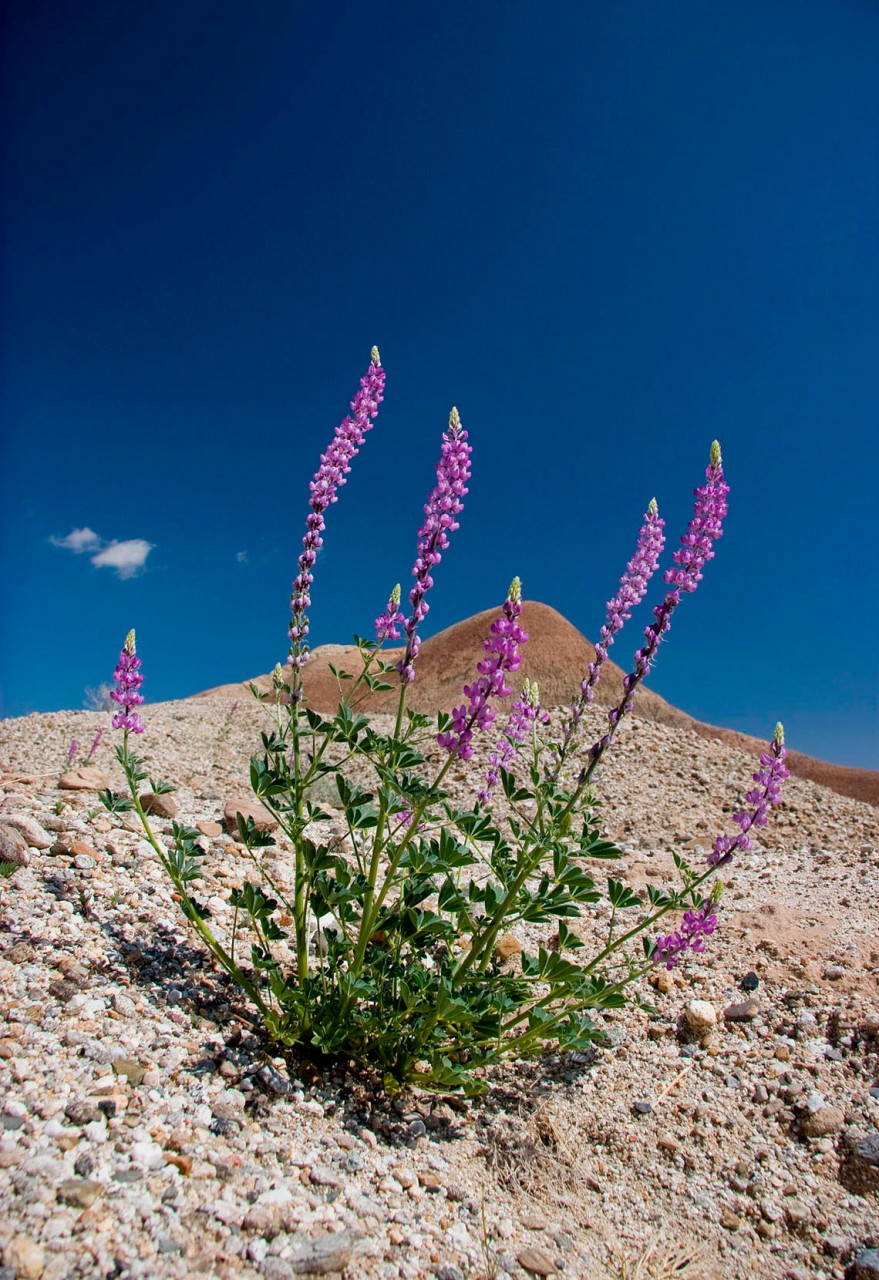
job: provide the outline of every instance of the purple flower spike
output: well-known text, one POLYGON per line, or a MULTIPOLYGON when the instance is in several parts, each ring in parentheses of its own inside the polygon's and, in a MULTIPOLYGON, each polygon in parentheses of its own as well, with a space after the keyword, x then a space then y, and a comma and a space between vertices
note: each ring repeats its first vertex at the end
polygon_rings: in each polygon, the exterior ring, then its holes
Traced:
POLYGON ((86 763, 90 762, 94 756, 102 740, 104 733, 104 728, 100 727, 97 731, 89 749, 86 759, 86 763))
POLYGON ((482 646, 490 656, 476 665, 480 678, 471 685, 465 686, 463 691, 470 703, 453 710, 450 729, 436 736, 438 743, 465 761, 473 756, 472 742, 474 730, 489 729, 497 713, 488 705, 491 698, 507 698, 512 691, 506 681, 506 674, 516 672, 522 663, 519 646, 527 641, 528 635, 519 625, 517 620, 521 612, 521 584, 519 578, 514 578, 504 605, 502 615, 491 624, 491 635, 482 646))
POLYGON ((396 639, 400 637, 399 625, 405 622, 404 616, 399 609, 401 594, 400 584, 396 584, 390 596, 384 613, 375 619, 376 639, 377 643, 380 647, 387 638, 396 639))
POLYGON ((716 839, 707 860, 710 866, 723 865, 731 861, 736 849, 744 851, 753 848, 749 832, 752 826, 766 826, 769 806, 780 803, 782 782, 791 775, 785 764, 786 752, 782 725, 778 723, 769 749, 760 756, 761 768, 751 776, 757 785, 746 794, 746 801, 752 808, 734 813, 733 820, 739 828, 737 835, 719 834, 716 839))
POLYGON ((360 388, 351 404, 352 414, 346 417, 337 428, 327 452, 321 456, 321 464, 310 484, 310 513, 307 519, 307 529, 298 563, 299 572, 293 583, 291 598, 292 619, 289 634, 291 642, 288 663, 297 673, 307 660, 309 623, 307 611, 311 604, 310 589, 313 582, 312 570, 323 542, 322 535, 325 528, 324 513, 329 505, 337 501, 337 491, 344 485, 350 466, 375 418, 383 398, 385 375, 377 348, 373 346, 370 368, 360 381, 360 388))
POLYGON ((625 714, 632 710, 635 692, 653 666, 660 643, 670 628, 672 615, 683 594, 693 592, 702 579, 704 566, 714 555, 713 544, 722 534, 722 523, 727 511, 729 487, 724 478, 720 445, 716 440, 711 445, 709 466, 706 471, 706 482, 695 490, 694 514, 681 541, 681 546, 674 554, 675 566, 663 575, 669 588, 662 603, 653 610, 655 621, 645 629, 646 644, 636 652, 634 669, 624 680, 625 695, 622 702, 608 713, 610 732, 597 741, 589 751, 594 764, 613 742, 615 729, 625 714))
POLYGON ((449 534, 460 527, 456 518, 463 508, 463 497, 469 492, 466 486, 470 476, 470 457, 473 449, 467 442, 467 432, 462 427, 457 409, 452 407, 449 426, 443 437, 441 456, 436 468, 436 484, 424 507, 425 519, 418 536, 418 557, 413 568, 415 583, 409 594, 413 612, 404 625, 407 638, 405 654, 397 666, 402 682, 414 681, 414 662, 421 647, 417 629, 430 610, 424 598, 433 583, 432 571, 440 561, 449 544, 449 534))
POLYGON ((76 756, 79 749, 79 745, 76 739, 72 739, 67 754, 68 764, 72 764, 76 756))
POLYGON ((639 534, 635 552, 620 580, 618 593, 607 605, 606 621, 601 630, 599 643, 595 648, 595 657, 581 683, 581 693, 571 707, 571 714, 565 725, 559 756, 560 760, 567 754, 571 741, 579 729, 587 706, 592 703, 603 665, 614 640, 643 598, 650 580, 656 571, 665 542, 663 519, 659 515, 655 497, 648 505, 639 534))
POLYGON ((664 963, 667 970, 673 969, 677 964, 682 954, 689 950, 701 954, 705 948, 705 938, 713 933, 717 926, 717 918, 713 911, 713 903, 709 900, 704 902, 698 909, 687 911, 682 920, 680 929, 671 934, 658 937, 652 955, 652 960, 656 963, 664 963))
POLYGON ((143 696, 137 692, 142 684, 144 678, 140 672, 141 661, 136 655, 135 632, 133 628, 128 634, 114 674, 115 689, 110 694, 111 699, 120 704, 121 710, 114 715, 111 727, 140 734, 144 731, 144 726, 134 708, 144 702, 143 696))
POLYGON ((540 707, 538 685, 526 678, 523 683, 522 694, 512 705, 508 720, 500 741, 489 757, 489 765, 484 784, 478 793, 478 801, 487 805, 500 778, 501 770, 510 768, 517 758, 520 746, 524 743, 535 722, 546 724, 550 719, 549 714, 540 707))

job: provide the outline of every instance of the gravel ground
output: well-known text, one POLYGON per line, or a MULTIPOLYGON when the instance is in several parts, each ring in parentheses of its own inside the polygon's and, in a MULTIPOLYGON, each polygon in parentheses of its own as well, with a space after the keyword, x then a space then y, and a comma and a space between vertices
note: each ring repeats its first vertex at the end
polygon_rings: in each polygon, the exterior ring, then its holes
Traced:
MULTIPOLYGON (((591 1053, 510 1065, 491 1074, 486 1098, 470 1103, 411 1093, 389 1103, 356 1078, 283 1056, 239 1018, 235 993, 206 959, 143 839, 99 806, 94 787, 59 788, 71 737, 87 745, 110 715, 70 711, 0 723, 0 835, 6 852, 25 863, 0 891, 0 1277, 233 1277, 237 1280, 340 1273, 346 1277, 623 1276, 647 1245, 703 1252, 704 1260, 654 1274, 799 1280, 870 1276, 879 1241, 879 811, 793 777, 759 847, 729 870, 720 926, 702 956, 654 976, 654 1014, 629 1010, 606 1019, 607 1044, 591 1053)), ((722 743, 633 718, 598 781, 602 824, 627 853, 623 876, 635 888, 671 881, 675 849, 697 858, 729 823, 757 763, 722 743)), ((205 895, 222 929, 228 891, 247 877, 251 864, 222 828, 225 803, 248 795, 247 766, 266 708, 209 697, 146 707, 147 732, 138 744, 155 773, 173 782, 181 820, 205 824, 205 895)), ((108 730, 91 763, 114 788, 123 789, 108 730)), ((480 774, 478 757, 452 779, 463 797, 480 774)), ((525 947, 552 934, 545 925, 519 935, 525 947)), ((601 934, 598 912, 579 929, 586 940, 601 934)), ((290 874, 284 847, 272 856, 278 874, 290 874)))

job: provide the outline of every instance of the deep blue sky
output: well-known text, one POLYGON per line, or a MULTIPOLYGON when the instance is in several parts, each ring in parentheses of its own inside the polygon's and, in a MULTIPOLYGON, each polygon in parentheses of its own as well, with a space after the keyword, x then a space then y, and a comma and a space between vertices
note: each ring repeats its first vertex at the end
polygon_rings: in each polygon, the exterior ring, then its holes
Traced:
MULTIPOLYGON (((4 602, 1 626, 4 715, 82 705, 84 687, 109 679, 126 629, 136 626, 150 700, 171 698, 266 671, 286 655, 287 598, 304 527, 308 481, 377 342, 388 374, 387 401, 331 517, 314 591, 313 642, 342 641, 369 628, 396 579, 407 589, 417 528, 450 405, 457 404, 474 446, 474 476, 461 527, 436 579, 428 632, 499 602, 512 575, 594 639, 650 497, 655 494, 676 542, 715 435, 722 441, 732 494, 727 530, 698 594, 682 605, 651 682, 653 689, 702 719, 764 735, 783 717, 791 745, 827 759, 878 768, 876 485, 879 445, 879 7, 868 0, 705 0, 394 2, 244 5, 223 0, 129 4, 18 0, 6 21, 4 78, 3 481, 4 602), (139 540, 152 546, 140 572, 123 576, 139 540), (83 529, 81 554, 58 543, 83 529)), ((638 644, 644 611, 613 652, 624 663, 638 644)))

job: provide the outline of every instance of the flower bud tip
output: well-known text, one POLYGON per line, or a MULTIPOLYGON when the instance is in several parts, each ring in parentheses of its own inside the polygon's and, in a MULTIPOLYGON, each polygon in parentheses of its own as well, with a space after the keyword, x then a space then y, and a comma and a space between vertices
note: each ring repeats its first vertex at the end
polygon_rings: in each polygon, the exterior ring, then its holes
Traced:
POLYGON ((647 509, 647 514, 651 516, 655 516, 658 512, 658 505, 655 497, 650 500, 647 509))
POLYGON ((508 599, 514 603, 521 603, 521 598, 522 586, 520 578, 517 575, 511 582, 508 594, 508 599))
POLYGON ((449 432, 455 437, 461 429, 461 422, 458 410, 453 406, 450 413, 449 422, 449 432))
POLYGON ((781 747, 784 743, 784 732, 782 723, 778 722, 774 730, 773 741, 775 745, 781 747))
POLYGON ((713 468, 718 469, 722 464, 722 456, 721 447, 718 441, 714 440, 711 445, 710 452, 710 463, 713 468))
POLYGON ((379 349, 374 345, 371 350, 371 362, 373 366, 378 367, 381 363, 379 349))
POLYGON ((389 604, 395 609, 399 606, 401 595, 401 585, 397 582, 392 591, 389 600, 389 604))
POLYGON ((129 655, 133 655, 136 653, 135 634, 135 630, 131 629, 127 634, 124 646, 125 652, 129 655))

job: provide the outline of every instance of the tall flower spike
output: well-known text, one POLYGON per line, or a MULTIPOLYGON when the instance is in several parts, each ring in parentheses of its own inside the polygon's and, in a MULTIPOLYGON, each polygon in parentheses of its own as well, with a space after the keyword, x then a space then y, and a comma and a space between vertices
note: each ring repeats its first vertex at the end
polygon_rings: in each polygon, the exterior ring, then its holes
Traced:
POLYGON ((404 622, 404 615, 399 610, 401 595, 401 585, 397 583, 390 596, 384 613, 375 619, 376 639, 377 643, 380 647, 387 638, 396 639, 401 635, 398 626, 404 622))
POLYGON ((709 466, 706 470, 706 482, 694 491, 695 499, 694 512, 680 546, 673 556, 675 567, 666 571, 664 578, 668 588, 663 602, 654 609, 654 621, 645 630, 646 644, 636 652, 634 670, 624 678, 624 700, 608 713, 609 731, 591 747, 590 752, 593 767, 613 741, 616 728, 622 718, 632 709, 636 690, 652 668, 661 641, 670 628, 672 615, 684 594, 694 592, 702 579, 704 566, 714 555, 713 544, 722 534, 722 522, 726 515, 729 487, 724 478, 720 445, 716 440, 711 445, 709 466))
POLYGON ((138 691, 144 679, 140 671, 141 661, 136 655, 135 632, 133 628, 128 634, 114 673, 114 680, 116 687, 110 694, 111 699, 120 705, 121 710, 114 715, 111 727, 140 734, 144 731, 144 726, 134 708, 144 702, 144 698, 138 691))
POLYGON ((291 598, 292 619, 289 634, 291 644, 287 662, 294 670, 294 688, 298 693, 301 668, 307 660, 309 623, 307 611, 311 604, 310 591, 313 580, 313 568, 322 543, 325 526, 324 513, 329 505, 337 501, 338 490, 345 484, 352 460, 358 452, 383 400, 385 377, 377 347, 372 347, 370 368, 360 381, 360 388, 351 404, 351 412, 336 429, 332 440, 310 485, 310 513, 307 519, 307 529, 298 563, 299 572, 293 583, 291 598))
POLYGON ((521 584, 518 577, 513 579, 501 616, 491 623, 490 637, 483 642, 483 648, 490 656, 476 665, 480 677, 471 685, 465 686, 463 692, 470 702, 453 710, 450 728, 437 736, 437 742, 447 750, 465 761, 473 756, 472 740, 475 730, 487 730, 492 724, 497 712, 488 704, 492 698, 507 698, 512 691, 506 681, 506 674, 516 672, 521 664, 520 646, 528 640, 528 634, 519 626, 518 619, 521 612, 521 584))
POLYGON ((467 432, 462 427, 457 409, 452 407, 448 429, 444 434, 441 455, 436 468, 436 483, 424 507, 425 519, 418 536, 418 554, 412 572, 416 582, 408 594, 413 611, 404 626, 407 638, 405 654, 397 666, 402 681, 411 682, 414 678, 414 662, 421 647, 417 629, 430 610, 424 596, 433 585, 432 572, 439 563, 449 544, 449 534, 459 528, 456 517, 461 513, 470 475, 471 446, 467 442, 467 432))
POLYGON ((599 643, 595 646, 595 657, 581 683, 580 695, 572 705, 559 748, 553 777, 568 753, 572 740, 580 728, 586 707, 593 702, 595 688, 599 681, 602 667, 617 636, 643 598, 650 580, 657 569, 660 557, 665 544, 664 521, 659 515, 656 499, 652 498, 648 505, 639 533, 635 552, 620 580, 618 594, 607 603, 606 621, 601 630, 599 643))
POLYGON ((757 785, 747 793, 745 799, 750 808, 733 814, 733 820, 740 830, 736 835, 720 834, 716 837, 713 848, 707 860, 711 866, 723 865, 731 861, 736 850, 748 850, 753 847, 749 833, 752 827, 767 825, 769 807, 779 803, 781 798, 781 784, 791 775, 785 764, 786 750, 782 724, 778 723, 768 750, 760 756, 760 769, 751 776, 757 785))

